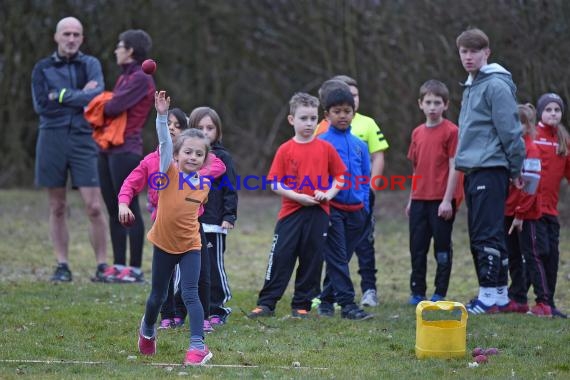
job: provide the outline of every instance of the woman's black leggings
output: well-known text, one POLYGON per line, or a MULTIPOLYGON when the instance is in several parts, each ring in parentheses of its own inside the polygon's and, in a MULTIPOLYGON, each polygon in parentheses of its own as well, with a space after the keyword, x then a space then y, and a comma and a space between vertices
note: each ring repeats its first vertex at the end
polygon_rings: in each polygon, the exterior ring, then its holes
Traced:
POLYGON ((130 173, 140 162, 142 156, 131 153, 120 153, 112 154, 100 153, 98 163, 101 191, 109 216, 109 224, 111 240, 113 251, 113 263, 119 265, 126 265, 126 245, 128 236, 130 251, 129 266, 140 268, 142 263, 142 258, 145 229, 138 200, 138 196, 135 196, 129 206, 135 217, 135 221, 133 225, 127 228, 122 225, 118 219, 118 195, 124 180, 130 173))

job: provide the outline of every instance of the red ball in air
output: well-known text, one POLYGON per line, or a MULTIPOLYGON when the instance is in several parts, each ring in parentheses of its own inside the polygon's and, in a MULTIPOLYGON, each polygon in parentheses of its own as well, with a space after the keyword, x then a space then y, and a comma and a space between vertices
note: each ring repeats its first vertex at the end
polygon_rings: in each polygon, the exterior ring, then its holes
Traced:
POLYGON ((156 62, 152 59, 148 59, 144 61, 143 62, 141 66, 143 71, 144 72, 149 75, 150 75, 154 74, 157 68, 157 66, 156 62))

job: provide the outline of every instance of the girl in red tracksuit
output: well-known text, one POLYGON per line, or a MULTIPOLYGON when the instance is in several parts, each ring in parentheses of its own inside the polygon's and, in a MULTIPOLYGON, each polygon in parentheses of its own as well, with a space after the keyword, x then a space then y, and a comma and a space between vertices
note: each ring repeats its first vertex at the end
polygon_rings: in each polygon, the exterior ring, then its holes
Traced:
MULTIPOLYGON (((529 309, 527 301, 528 285, 529 281, 533 285, 537 304, 530 310, 536 315, 552 315, 548 303, 550 295, 542 256, 536 244, 537 240, 537 229, 536 225, 541 215, 541 198, 535 185, 533 190, 526 188, 518 189, 511 183, 505 209, 505 217, 504 221, 509 264, 509 272, 511 279, 511 284, 508 290, 509 301, 507 305, 498 307, 500 312, 528 313, 529 309)), ((540 175, 541 171, 540 152, 534 143, 536 116, 534 107, 530 104, 518 105, 521 123, 523 127, 523 135, 526 151, 526 156, 523 162, 523 172, 540 175)))
POLYGON ((560 184, 564 177, 570 182, 570 136, 561 122, 564 109, 564 104, 559 95, 552 93, 548 93, 541 96, 537 103, 537 116, 539 120, 535 142, 540 152, 542 169, 542 173, 540 189, 541 203, 541 217, 537 224, 537 237, 544 239, 543 261, 548 287, 550 291, 548 304, 551 308, 552 316, 566 318, 567 316, 556 308, 554 301, 559 260, 559 235, 560 227, 557 216, 558 212, 557 207, 559 195, 560 184))

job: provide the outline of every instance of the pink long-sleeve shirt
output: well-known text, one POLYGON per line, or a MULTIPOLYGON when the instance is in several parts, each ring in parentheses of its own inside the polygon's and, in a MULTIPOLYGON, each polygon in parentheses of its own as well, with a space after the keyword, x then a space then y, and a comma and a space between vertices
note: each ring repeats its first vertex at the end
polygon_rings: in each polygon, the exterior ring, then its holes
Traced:
MULTIPOLYGON (((143 158, 139 164, 127 177, 122 184, 118 197, 118 202, 123 203, 130 204, 134 196, 140 193, 147 185, 150 175, 159 172, 160 158, 159 153, 157 149, 143 158)), ((218 159, 214 154, 210 152, 203 167, 199 171, 200 176, 207 176, 215 178, 219 177, 226 172, 226 167, 222 160, 218 159)), ((151 219, 154 221, 156 217, 156 208, 158 204, 158 190, 148 187, 148 199, 153 208, 151 219)), ((198 216, 202 215, 204 211, 203 206, 200 206, 198 216)))

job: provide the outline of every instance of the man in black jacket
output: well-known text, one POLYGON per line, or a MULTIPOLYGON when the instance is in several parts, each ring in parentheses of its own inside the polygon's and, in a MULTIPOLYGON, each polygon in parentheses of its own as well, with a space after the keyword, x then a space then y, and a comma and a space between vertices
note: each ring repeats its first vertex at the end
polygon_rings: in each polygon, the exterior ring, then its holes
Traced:
POLYGON ((91 136, 91 128, 83 116, 83 109, 94 97, 104 90, 104 81, 100 63, 96 58, 82 53, 79 49, 83 41, 83 28, 79 20, 73 17, 67 17, 60 20, 57 25, 54 39, 57 44, 57 50, 50 56, 40 60, 35 66, 32 73, 32 92, 34 108, 40 119, 36 150, 35 178, 36 186, 48 188, 50 216, 49 215, 50 234, 58 265, 51 280, 57 282, 67 282, 72 280, 72 275, 68 265, 69 234, 66 219, 66 184, 69 170, 72 180, 72 186, 79 189, 90 223, 89 234, 98 265, 96 275, 102 273, 106 266, 106 225, 101 209, 101 202, 97 163, 97 147, 91 136))

